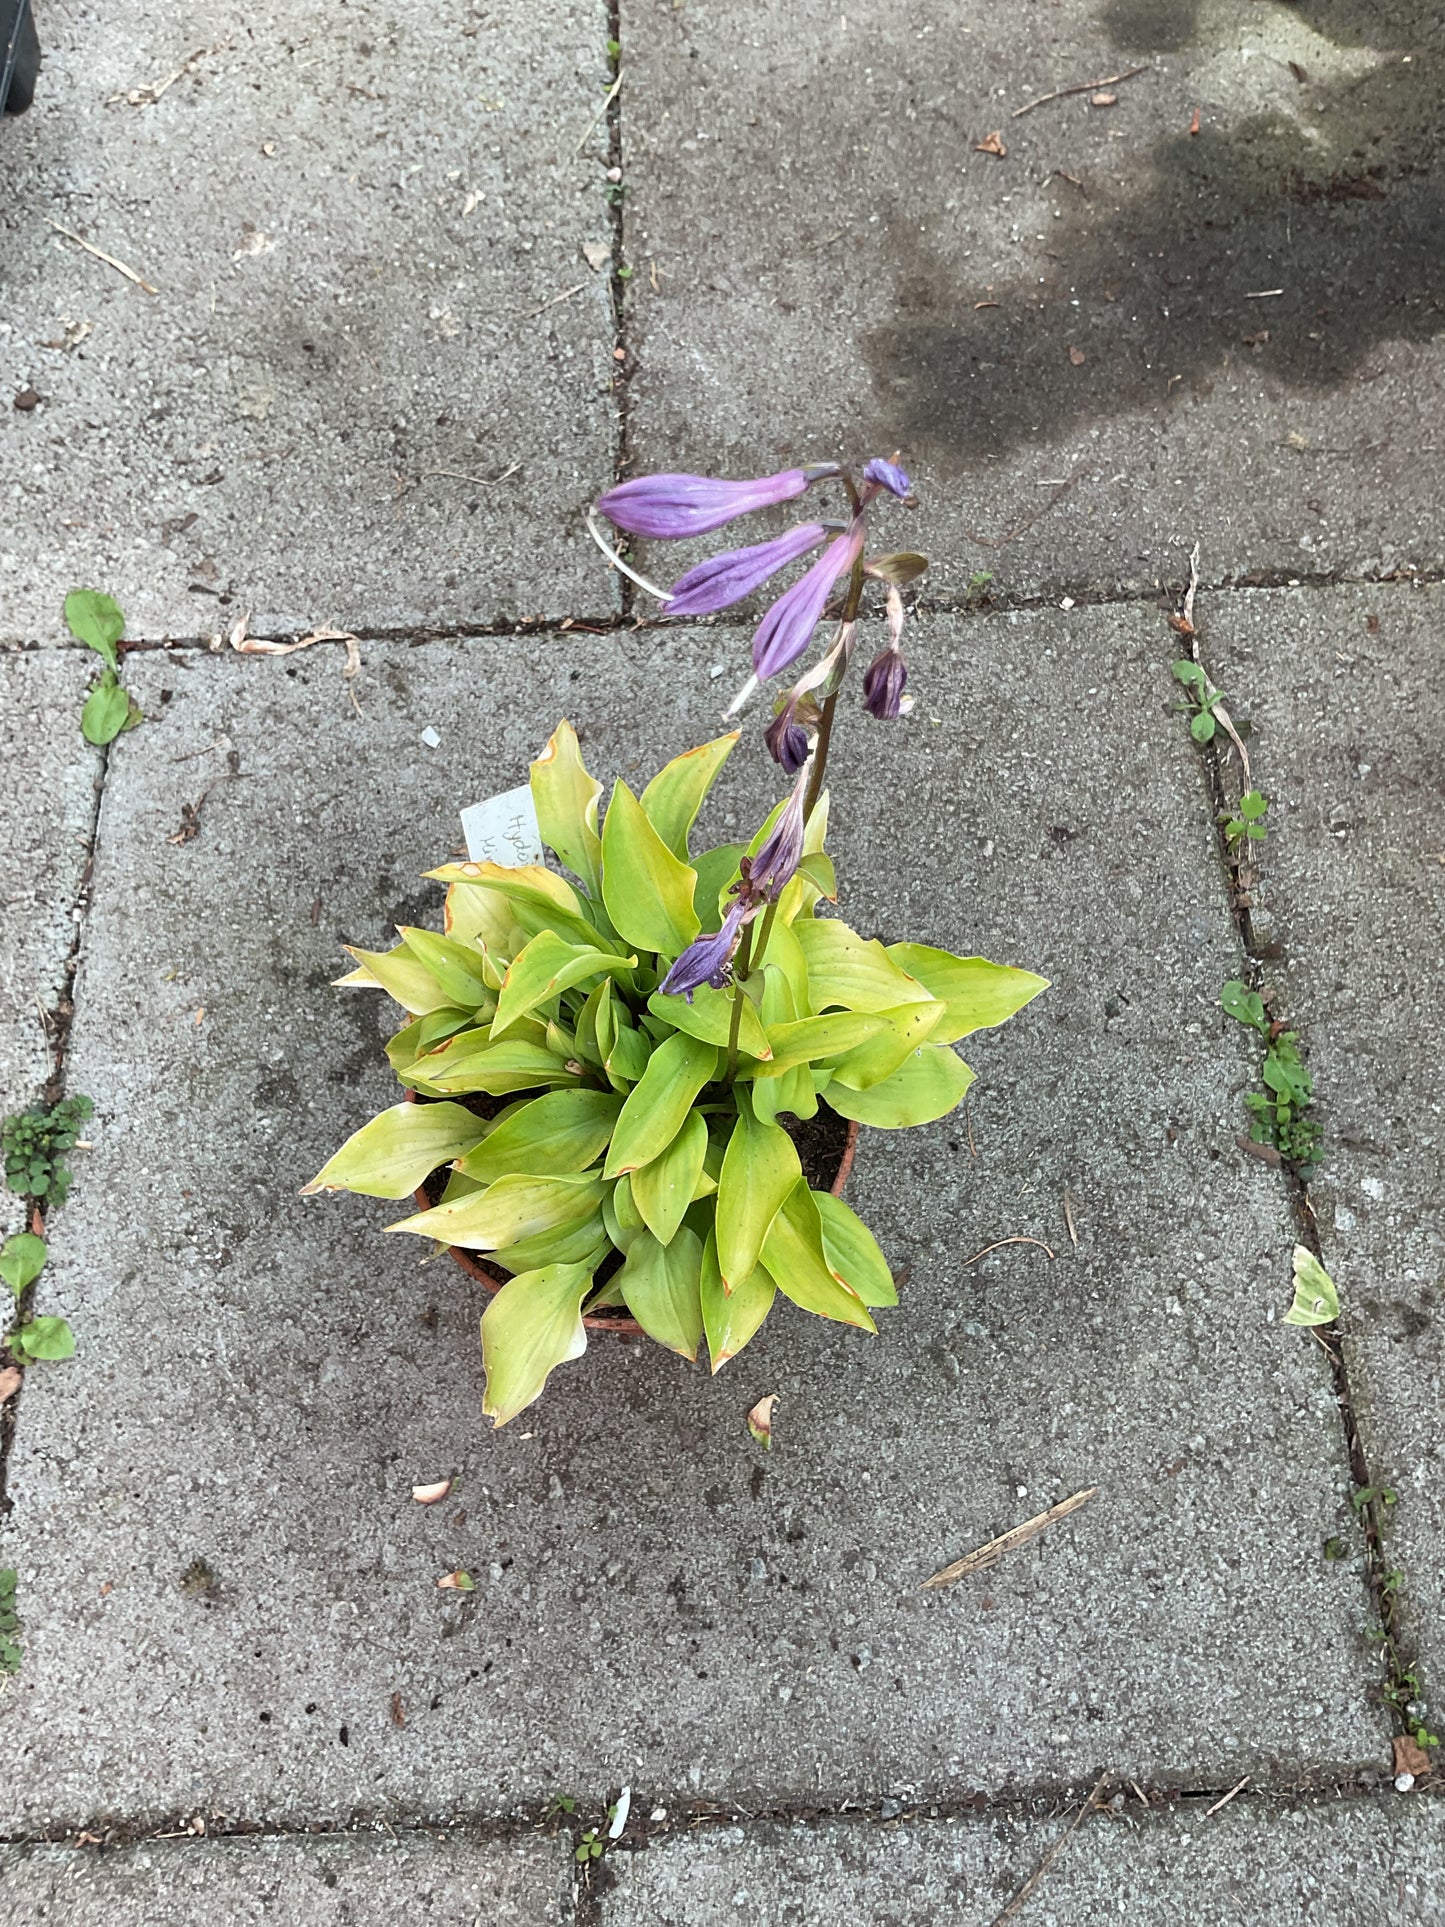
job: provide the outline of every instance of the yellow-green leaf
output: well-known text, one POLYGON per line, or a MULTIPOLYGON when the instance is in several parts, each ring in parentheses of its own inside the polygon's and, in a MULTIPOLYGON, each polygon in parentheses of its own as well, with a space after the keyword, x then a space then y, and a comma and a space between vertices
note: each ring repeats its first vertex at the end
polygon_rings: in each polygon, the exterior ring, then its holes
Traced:
POLYGON ((615 1093, 580 1089, 556 1091, 521 1105, 460 1161, 465 1174, 487 1184, 509 1174, 564 1175, 582 1172, 600 1155, 610 1138, 623 1101, 615 1093))
POLYGON ((517 1273, 556 1263, 580 1263, 595 1271, 612 1248, 600 1210, 578 1224, 560 1226, 488 1251, 489 1261, 507 1270, 517 1273))
POLYGON ((598 832, 598 800, 602 786, 585 771, 574 727, 565 718, 557 727, 542 753, 530 767, 530 786, 541 837, 570 871, 581 879, 594 899, 600 894, 601 844, 598 832))
POLYGON ((484 978, 482 953, 464 943, 421 927, 401 926, 400 934, 408 949, 430 972, 446 995, 446 1001, 450 1006, 471 1009, 493 1004, 495 994, 484 978))
MULTIPOLYGON (((439 1008, 451 1005, 453 1001, 431 971, 403 941, 388 952, 370 952, 351 946, 345 946, 371 978, 397 1002, 414 1015, 420 1016, 439 1008)), ((350 982, 357 983, 356 973, 351 973, 350 982)))
POLYGON ((802 1177, 798 1152, 787 1132, 774 1123, 760 1121, 754 1116, 745 1087, 738 1086, 739 1115, 724 1153, 720 1176, 716 1212, 718 1263, 725 1291, 736 1289, 757 1267, 764 1243, 776 1214, 802 1177))
POLYGON ((772 1060, 750 1068, 757 1079, 775 1077, 795 1067, 854 1051, 890 1028, 888 1019, 880 1015, 845 1011, 807 1018, 770 1027, 767 1033, 772 1050, 772 1060))
POLYGON ((691 861, 697 877, 694 895, 694 908, 699 917, 701 929, 711 935, 720 929, 724 914, 721 898, 729 885, 739 877, 739 859, 745 852, 746 846, 740 843, 730 843, 701 853, 691 861))
POLYGON ((826 1191, 812 1192, 820 1217, 824 1253, 831 1270, 871 1308, 897 1305, 897 1292, 891 1271, 871 1231, 846 1203, 826 1191))
MULTIPOLYGON (((500 963, 503 968, 525 937, 516 924, 508 898, 497 890, 454 881, 447 887, 443 919, 445 934, 457 941, 486 949, 493 970, 500 963)), ((496 970, 496 982, 500 982, 500 970, 496 970)), ((495 988, 490 975, 487 980, 495 988)))
POLYGON ((498 893, 518 904, 529 903, 543 909, 553 908, 585 922, 587 907, 572 886, 544 865, 507 866, 488 861, 470 861, 445 865, 423 874, 450 885, 458 883, 498 893))
POLYGON ((771 1275, 759 1264, 728 1293, 724 1287, 718 1262, 715 1236, 710 1236, 704 1248, 700 1279, 700 1300, 713 1375, 745 1346, 763 1323, 774 1300, 776 1288, 771 1275))
POLYGON ((926 1000, 930 994, 921 982, 902 969, 877 940, 865 940, 837 919, 799 918, 792 927, 806 959, 812 1007, 819 1012, 834 1004, 855 1011, 874 1012, 888 1010, 905 1003, 926 1000))
POLYGON ((627 1097, 616 1126, 605 1169, 609 1178, 630 1172, 658 1156, 675 1137, 701 1089, 717 1075, 718 1053, 715 1047, 678 1032, 658 1045, 648 1060, 641 1077, 627 1097))
POLYGON ((995 964, 980 957, 960 957, 941 949, 910 943, 888 945, 888 956, 947 1005, 947 1017, 931 1039, 936 1044, 952 1043, 975 1030, 1002 1024, 1048 986, 1048 980, 1024 970, 995 964))
POLYGON ((892 1075, 922 1043, 929 1041, 946 1015, 946 1005, 935 999, 900 1006, 874 1015, 886 1021, 888 1027, 839 1059, 833 1067, 833 1081, 855 1090, 867 1090, 892 1075))
POLYGON ((609 1193, 605 1194, 601 1208, 606 1229, 613 1245, 625 1254, 638 1235, 645 1231, 646 1227, 633 1197, 630 1177, 624 1176, 616 1181, 609 1193))
POLYGON ((828 1102, 840 1115, 880 1128, 899 1128, 922 1124, 944 1116, 956 1107, 972 1082, 974 1074, 950 1048, 929 1043, 917 1050, 890 1077, 862 1092, 840 1085, 835 1076, 828 1088, 828 1102))
POLYGON ((591 1284, 591 1273, 584 1264, 546 1266, 517 1276, 497 1292, 481 1317, 481 1334, 486 1380, 483 1410, 499 1428, 536 1399, 554 1366, 580 1357, 586 1350, 586 1334, 581 1315, 581 1302, 591 1284))
POLYGON ((817 1202, 801 1177, 773 1220, 763 1246, 762 1261, 780 1291, 803 1309, 875 1333, 877 1328, 859 1296, 838 1280, 828 1263, 823 1246, 821 1223, 817 1202))
POLYGON ((641 806, 660 837, 675 856, 685 861, 688 857, 688 836, 702 803, 741 733, 736 731, 675 757, 651 780, 642 793, 641 806))
POLYGON ((701 1241, 691 1229, 684 1225, 665 1246, 646 1230, 634 1237, 617 1281, 628 1309, 649 1336, 690 1360, 695 1359, 703 1328, 700 1298, 701 1241))
POLYGON ((487 1122, 462 1105, 448 1102, 397 1103, 356 1131, 303 1190, 302 1196, 324 1191, 346 1190, 374 1197, 397 1199, 411 1195, 430 1173, 475 1147, 486 1133, 487 1122))
POLYGON ((682 995, 665 995, 659 990, 649 997, 649 1009, 679 1030, 720 1047, 725 1047, 729 1041, 734 999, 742 998, 742 1008, 739 1032, 739 1048, 749 1055, 765 1060, 771 1057, 771 1048, 756 1009, 739 988, 721 991, 704 984, 696 990, 691 1005, 682 995))
POLYGON ((511 1036, 494 1045, 486 1029, 462 1032, 419 1060, 417 1070, 430 1085, 454 1093, 485 1092, 498 1095, 534 1088, 574 1086, 580 1081, 578 1073, 568 1071, 565 1064, 539 1043, 511 1036))
POLYGON ((519 1019, 561 995, 564 991, 598 976, 624 972, 637 964, 636 956, 623 958, 590 946, 571 944, 548 929, 531 938, 510 964, 503 980, 491 1033, 497 1038, 519 1019))
POLYGON ((1295 1287, 1293 1303, 1284 1316, 1284 1323, 1303 1326, 1317 1326, 1334 1322, 1340 1313, 1337 1289, 1330 1275, 1316 1257, 1304 1245, 1295 1245, 1293 1253, 1293 1267, 1295 1287))
POLYGON ((631 1173, 631 1191, 639 1213, 659 1244, 670 1244, 695 1193, 708 1143, 707 1120, 695 1110, 689 1112, 675 1138, 657 1157, 631 1173))
POLYGON ((515 1175, 502 1178, 479 1191, 421 1212, 385 1228, 389 1231, 410 1231, 465 1248, 487 1250, 516 1243, 543 1233, 568 1229, 580 1225, 599 1209, 605 1189, 599 1178, 580 1176, 538 1177, 515 1175))
POLYGON ((617 781, 603 826, 603 898, 612 923, 626 943, 675 959, 695 938, 701 926, 693 905, 696 873, 666 846, 626 783, 617 781))

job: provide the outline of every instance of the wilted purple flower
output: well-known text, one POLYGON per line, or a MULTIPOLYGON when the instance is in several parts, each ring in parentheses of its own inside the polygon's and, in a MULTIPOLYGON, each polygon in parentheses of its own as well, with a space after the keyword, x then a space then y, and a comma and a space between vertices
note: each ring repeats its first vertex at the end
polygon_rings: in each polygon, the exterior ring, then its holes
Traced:
POLYGON ((790 703, 784 707, 768 726, 765 732, 765 742, 772 757, 782 768, 786 774, 796 775, 806 761, 810 750, 810 740, 806 729, 794 720, 795 707, 790 703))
POLYGON ((674 962, 659 988, 664 995, 682 994, 691 1004, 694 991, 705 984, 717 989, 726 989, 731 977, 731 960, 738 943, 743 925, 756 913, 757 905, 741 899, 728 910, 720 931, 698 937, 674 962))
POLYGON ((827 532, 821 523, 801 524, 775 540, 719 554, 688 570, 673 587, 665 612, 673 616, 696 616, 716 612, 741 600, 781 568, 822 543, 827 532))
POLYGON ((781 672, 806 649, 836 580, 849 572, 861 552, 865 533, 863 517, 855 517, 846 532, 829 545, 817 562, 767 610, 755 633, 751 650, 756 677, 765 680, 781 672))
POLYGON ((663 539, 701 535, 747 513, 799 497, 812 482, 838 473, 836 464, 805 469, 789 469, 770 476, 735 482, 688 474, 658 474, 634 478, 602 493, 596 505, 616 526, 632 534, 663 539))
POLYGON ((805 826, 804 807, 807 775, 799 771, 793 792, 770 832, 754 856, 740 858, 741 901, 756 903, 775 900, 795 873, 802 858, 805 826))
POLYGON ((907 680, 907 666, 901 653, 891 642, 874 660, 865 672, 863 682, 863 706, 873 716, 882 720, 896 719, 900 715, 903 695, 907 680))
POLYGON ((865 479, 880 485, 901 499, 907 499, 912 493, 912 484, 909 475, 895 464, 882 458, 872 458, 867 463, 864 470, 865 479))

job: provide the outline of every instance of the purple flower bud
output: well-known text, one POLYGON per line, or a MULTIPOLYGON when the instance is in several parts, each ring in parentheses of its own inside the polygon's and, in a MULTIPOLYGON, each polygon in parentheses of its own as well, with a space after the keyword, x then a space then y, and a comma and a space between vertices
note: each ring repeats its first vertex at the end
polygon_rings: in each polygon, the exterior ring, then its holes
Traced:
POLYGON ((871 458, 864 468, 865 479, 880 485, 901 499, 907 499, 912 493, 911 479, 900 467, 882 458, 871 458))
POLYGON ((766 477, 734 482, 688 474, 658 474, 635 478, 604 492, 596 505, 616 526, 632 534, 663 539, 701 535, 751 511, 794 499, 830 470, 791 469, 766 477))
POLYGON ((864 520, 858 516, 799 580, 770 606, 756 630, 751 648, 755 673, 763 681, 781 672, 806 649, 836 580, 851 570, 863 546, 864 520))
POLYGON ((793 792, 770 832, 754 856, 740 858, 741 900, 757 903, 776 899, 795 873, 802 858, 805 826, 804 801, 807 778, 799 771, 793 792))
POLYGON ((827 533, 821 523, 804 524, 771 541, 719 554, 687 571, 674 586, 664 612, 676 616, 696 616, 716 612, 738 602, 773 575, 781 567, 822 544, 827 533))
POLYGON ((881 720, 895 719, 900 715, 902 699, 907 680, 907 666, 900 652, 891 645, 879 654, 865 672, 863 682, 863 706, 871 715, 881 720))
POLYGON ((787 774, 796 775, 806 761, 810 750, 810 743, 807 731, 793 720, 794 710, 789 704, 776 716, 765 731, 765 741, 771 755, 787 774))
POLYGON ((720 931, 698 937, 674 962, 660 986, 661 993, 669 995, 682 994, 691 1004, 695 990, 705 984, 717 989, 726 989, 731 977, 731 960, 738 943, 743 924, 756 912, 756 905, 741 899, 728 910, 720 931))

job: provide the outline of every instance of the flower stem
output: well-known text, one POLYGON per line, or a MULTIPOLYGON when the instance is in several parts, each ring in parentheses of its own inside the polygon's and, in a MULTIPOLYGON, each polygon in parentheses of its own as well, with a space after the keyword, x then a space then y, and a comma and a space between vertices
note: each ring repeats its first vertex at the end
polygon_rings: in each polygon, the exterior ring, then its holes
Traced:
MULTIPOLYGON (((819 723, 816 745, 804 805, 804 822, 810 818, 821 791, 827 763, 835 710, 839 691, 835 690, 824 702, 819 723)), ((864 589, 864 558, 861 550, 853 565, 841 617, 843 628, 856 621, 864 589)), ((856 506, 858 497, 849 479, 849 492, 856 506)))
POLYGON ((752 944, 752 926, 749 922, 743 927, 734 974, 734 994, 730 1025, 727 1065, 725 1082, 731 1087, 735 1077, 741 1020, 742 1001, 744 994, 743 983, 749 973, 752 944))

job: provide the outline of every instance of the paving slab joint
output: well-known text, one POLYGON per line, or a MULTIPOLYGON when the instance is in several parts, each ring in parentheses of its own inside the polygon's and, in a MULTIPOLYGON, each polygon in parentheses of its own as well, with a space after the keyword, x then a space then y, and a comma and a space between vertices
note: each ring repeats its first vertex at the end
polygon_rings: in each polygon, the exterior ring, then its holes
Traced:
MULTIPOLYGON (((1349 1463, 1352 1507, 1364 1538, 1366 1587, 1377 1626, 1385 1674, 1381 1695, 1396 1732, 1413 1738, 1416 1725, 1405 1714, 1406 1705, 1427 1698, 1418 1673, 1418 1642, 1407 1623, 1401 1600, 1401 1573, 1392 1566, 1383 1541, 1382 1494, 1388 1488, 1374 1476, 1365 1450, 1339 1322, 1309 1328, 1328 1360, 1349 1463)), ((1249 988, 1261 994, 1273 1015, 1267 967, 1284 949, 1278 934, 1265 941, 1255 929, 1249 871, 1243 866, 1249 845, 1244 844, 1238 857, 1232 855, 1224 824, 1251 785, 1246 751, 1222 728, 1207 743, 1196 744, 1207 787, 1224 884, 1243 959, 1243 977, 1249 988), (1230 763, 1238 764, 1238 782, 1231 780, 1230 763)), ((1304 1168, 1274 1154, 1299 1241, 1323 1266, 1324 1254, 1304 1168)), ((1179 625, 1195 660, 1209 674, 1209 664, 1195 623, 1195 596, 1203 592, 1196 573, 1170 626, 1179 625)), ((1418 579, 1414 571, 1373 580, 1418 579)))
MULTIPOLYGON (((67 1095, 66 1080, 67 1055, 74 1014, 74 987, 84 937, 102 800, 110 755, 110 744, 99 746, 99 765, 94 779, 91 811, 84 838, 84 853, 76 892, 71 905, 71 938, 62 969, 62 986, 53 1007, 42 1012, 51 1055, 51 1071, 40 1097, 45 1107, 53 1107, 67 1095)), ((23 1397, 25 1367, 0 1343, 0 1365, 12 1365, 21 1371, 21 1385, 0 1408, 0 1523, 9 1515, 8 1467, 23 1397)), ((17 1325, 33 1317, 44 1273, 22 1293, 14 1308, 17 1325)), ((44 1238, 48 1215, 44 1203, 27 1199, 27 1229, 44 1238)))
MULTIPOLYGON (((609 277, 614 326, 614 349, 612 389, 616 402, 616 449, 613 481, 621 481, 629 473, 632 463, 630 402, 630 385, 633 363, 628 336, 629 305, 628 287, 633 265, 627 260, 626 183, 623 140, 622 99, 626 51, 624 47, 621 0, 608 0, 608 51, 612 90, 607 109, 608 157, 607 195, 612 243, 612 256, 609 277)), ((623 617, 630 620, 633 613, 633 583, 619 571, 618 579, 623 617)))

